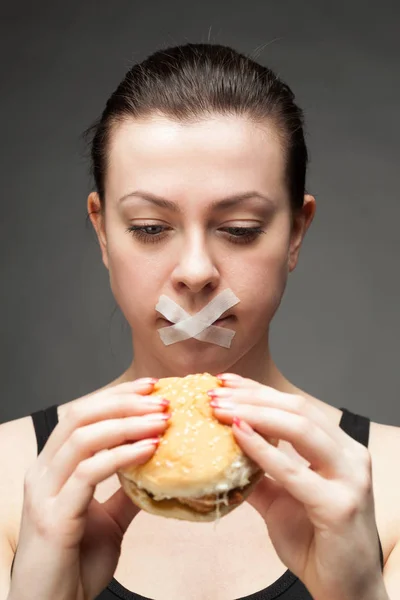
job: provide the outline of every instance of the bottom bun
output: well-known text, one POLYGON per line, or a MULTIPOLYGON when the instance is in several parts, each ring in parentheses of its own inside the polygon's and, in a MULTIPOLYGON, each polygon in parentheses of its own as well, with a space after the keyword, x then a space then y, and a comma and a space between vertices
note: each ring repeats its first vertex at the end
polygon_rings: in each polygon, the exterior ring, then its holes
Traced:
POLYGON ((245 499, 249 496, 253 489, 264 475, 262 471, 259 470, 250 476, 250 481, 244 488, 235 488, 229 492, 220 494, 219 497, 215 495, 204 497, 205 502, 208 506, 205 513, 204 508, 200 508, 200 511, 193 506, 189 506, 186 502, 197 504, 203 499, 199 498, 175 498, 158 500, 154 500, 146 490, 140 488, 131 480, 126 477, 119 471, 118 475, 121 485, 125 492, 135 505, 149 513, 159 516, 189 521, 200 522, 209 522, 217 520, 229 513, 243 503, 245 499))

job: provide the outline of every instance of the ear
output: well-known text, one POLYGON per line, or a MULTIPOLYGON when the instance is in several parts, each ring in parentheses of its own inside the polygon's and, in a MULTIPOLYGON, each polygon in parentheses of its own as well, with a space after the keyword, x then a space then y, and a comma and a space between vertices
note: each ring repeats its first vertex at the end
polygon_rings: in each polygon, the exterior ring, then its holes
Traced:
POLYGON ((100 199, 97 192, 91 192, 88 197, 87 206, 88 214, 97 235, 102 255, 103 262, 107 269, 109 268, 108 262, 107 243, 105 224, 105 213, 101 205, 100 199))
POLYGON ((289 250, 288 263, 289 272, 293 271, 297 264, 301 245, 305 235, 314 217, 316 209, 316 204, 315 199, 312 195, 306 194, 304 198, 303 206, 295 214, 293 218, 292 230, 289 250))

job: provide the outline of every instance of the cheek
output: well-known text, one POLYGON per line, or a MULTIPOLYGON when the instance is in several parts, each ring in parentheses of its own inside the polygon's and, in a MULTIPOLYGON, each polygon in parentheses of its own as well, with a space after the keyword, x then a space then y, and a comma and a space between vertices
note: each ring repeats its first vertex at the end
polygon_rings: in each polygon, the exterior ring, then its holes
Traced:
POLYGON ((163 267, 159 260, 147 258, 143 253, 139 254, 132 251, 132 246, 124 244, 124 248, 115 244, 109 248, 109 268, 110 286, 115 299, 125 317, 132 326, 149 314, 149 309, 154 308, 158 298, 158 291, 162 288, 163 274, 163 267))
POLYGON ((287 260, 282 260, 280 257, 275 260, 271 256, 260 264, 253 265, 252 272, 247 271, 247 286, 246 290, 243 289, 242 297, 245 302, 246 306, 243 305, 251 321, 256 321, 261 325, 266 326, 270 321, 278 308, 285 290, 288 276, 287 260))
POLYGON ((243 264, 237 262, 236 269, 237 277, 232 279, 231 287, 241 300, 237 307, 238 316, 242 313, 250 327, 253 322, 265 328, 271 320, 279 306, 286 287, 288 275, 288 248, 281 238, 272 240, 261 252, 255 252, 251 260, 244 259, 243 264))

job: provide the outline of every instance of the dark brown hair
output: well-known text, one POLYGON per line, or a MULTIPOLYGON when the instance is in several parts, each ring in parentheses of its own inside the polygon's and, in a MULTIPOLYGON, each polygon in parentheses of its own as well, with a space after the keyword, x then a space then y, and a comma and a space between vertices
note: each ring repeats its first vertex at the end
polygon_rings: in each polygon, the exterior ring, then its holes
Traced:
POLYGON ((303 111, 295 104, 293 92, 273 71, 229 47, 212 43, 189 44, 158 50, 142 62, 133 66, 108 100, 102 114, 83 134, 83 138, 90 143, 91 173, 104 211, 106 179, 110 138, 116 126, 123 121, 134 118, 142 119, 157 113, 183 123, 190 123, 218 114, 241 115, 256 123, 261 123, 267 120, 273 123, 282 143, 286 158, 286 178, 292 210, 299 209, 303 204, 308 156, 303 129, 303 111))

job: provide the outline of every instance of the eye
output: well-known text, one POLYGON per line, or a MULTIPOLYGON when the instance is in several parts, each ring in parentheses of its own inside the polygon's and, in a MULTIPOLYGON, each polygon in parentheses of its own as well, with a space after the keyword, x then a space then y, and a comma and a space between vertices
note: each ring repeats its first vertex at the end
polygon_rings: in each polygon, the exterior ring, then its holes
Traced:
POLYGON ((145 243, 154 243, 160 241, 164 238, 160 234, 164 233, 168 228, 164 226, 158 225, 133 225, 128 227, 126 231, 131 233, 135 237, 141 241, 145 243), (161 231, 155 231, 153 230, 163 230, 161 231))
POLYGON ((250 243, 256 240, 262 233, 267 233, 260 227, 230 227, 221 229, 221 231, 226 231, 230 233, 230 242, 238 244, 243 244, 250 243))
MULTIPOLYGON (((160 225, 150 225, 132 225, 125 230, 130 233, 139 240, 145 243, 155 243, 161 241, 165 237, 164 233, 170 228, 160 225)), ((256 240, 262 233, 267 233, 262 228, 257 226, 258 227, 231 227, 221 228, 220 231, 229 232, 229 241, 236 244, 243 244, 250 243, 256 240)))

